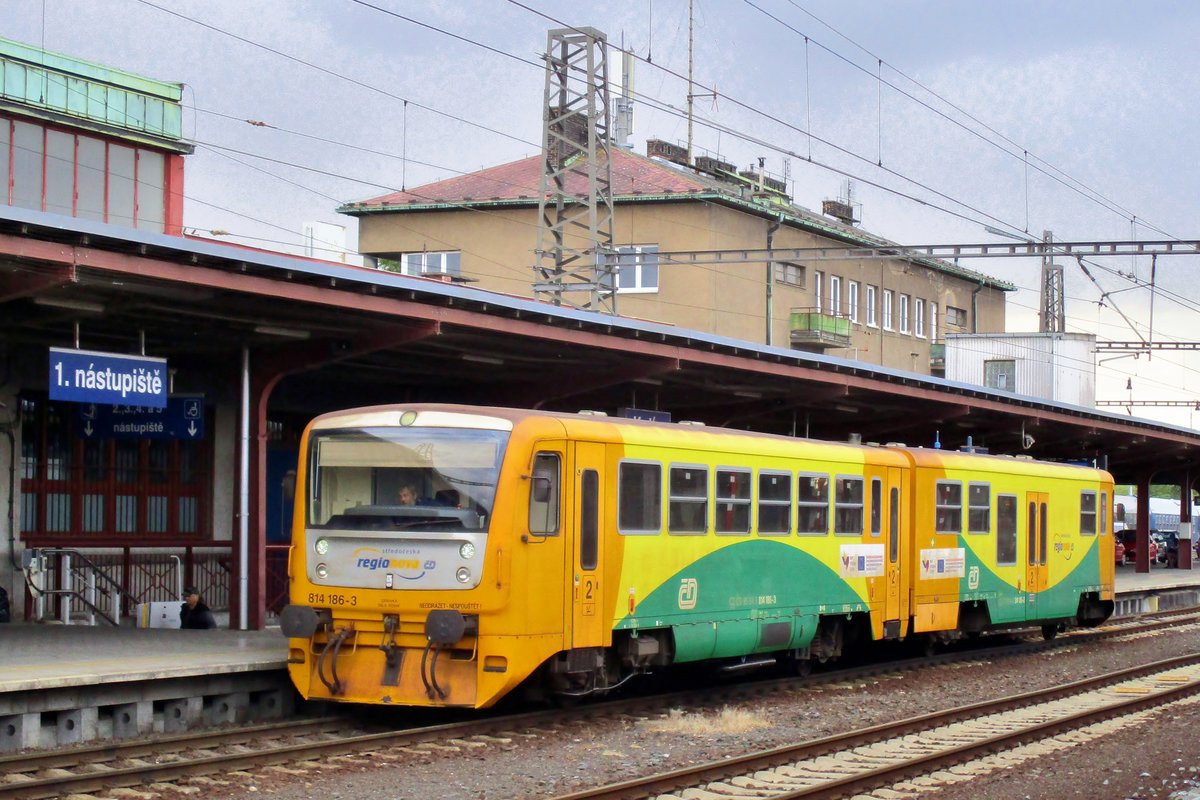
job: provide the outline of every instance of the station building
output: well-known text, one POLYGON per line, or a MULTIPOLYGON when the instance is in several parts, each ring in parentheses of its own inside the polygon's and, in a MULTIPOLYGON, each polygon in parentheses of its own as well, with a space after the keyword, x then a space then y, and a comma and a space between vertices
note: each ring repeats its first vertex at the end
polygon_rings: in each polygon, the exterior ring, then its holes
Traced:
MULTIPOLYGON (((738 174, 732 166, 702 155, 688 165, 685 150, 651 139, 646 157, 620 147, 611 148, 614 241, 617 252, 617 310, 620 315, 690 328, 742 340, 849 358, 880 366, 938 375, 944 373, 944 335, 1005 331, 1005 297, 1013 285, 936 258, 775 263, 768 274, 766 263, 672 264, 659 257, 662 252, 892 245, 855 225, 847 203, 825 203, 841 219, 814 213, 790 201, 781 182, 756 174, 738 174)), ((532 296, 542 158, 537 156, 347 205, 338 210, 360 219, 359 251, 383 267, 414 275, 436 275, 516 296, 532 296)))
MULTIPOLYGON (((779 248, 830 242, 880 244, 856 228, 641 155, 615 153, 622 247, 621 318, 525 300, 533 271, 514 266, 530 262, 537 189, 535 160, 346 210, 362 218, 364 248, 399 267, 397 272, 291 257, 182 236, 183 160, 191 148, 180 136, 181 87, 0 41, 0 187, 0 521, 0 580, 17 614, 56 615, 59 600, 40 610, 26 587, 25 558, 34 550, 96 565, 80 584, 59 558, 40 586, 69 588, 79 600, 114 583, 128 599, 173 600, 183 584, 195 584, 234 627, 260 627, 284 601, 290 509, 299 432, 307 419, 334 408, 390 402, 452 402, 559 410, 645 408, 718 425, 817 438, 965 442, 1018 450, 1027 427, 1038 434, 1032 456, 1117 457, 1113 470, 1140 484, 1156 472, 1188 487, 1200 470, 1200 439, 1192 431, 933 379, 915 368, 935 359, 931 344, 949 329, 1003 329, 1004 283, 939 262, 868 262, 811 269, 803 264, 777 264, 771 278, 783 316, 772 316, 770 344, 763 342, 764 282, 740 275, 753 267, 706 269, 702 281, 655 262, 655 251, 764 246, 769 232, 779 248), (112 360, 160 359, 167 396, 161 408, 54 395, 55 370, 78 357, 85 372, 112 360), (877 365, 826 355, 829 333, 849 336, 877 365), (402 237, 399 222, 426 230, 402 237)), ((832 352, 855 353, 845 339, 832 352)))

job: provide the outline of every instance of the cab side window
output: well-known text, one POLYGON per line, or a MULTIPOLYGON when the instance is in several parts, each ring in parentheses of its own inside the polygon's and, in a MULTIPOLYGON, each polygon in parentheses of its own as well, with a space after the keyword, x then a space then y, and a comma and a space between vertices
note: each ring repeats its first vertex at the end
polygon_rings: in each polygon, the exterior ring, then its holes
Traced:
POLYGON ((561 461, 558 453, 538 453, 535 457, 530 482, 529 529, 531 534, 547 536, 558 535, 560 528, 560 503, 561 461))

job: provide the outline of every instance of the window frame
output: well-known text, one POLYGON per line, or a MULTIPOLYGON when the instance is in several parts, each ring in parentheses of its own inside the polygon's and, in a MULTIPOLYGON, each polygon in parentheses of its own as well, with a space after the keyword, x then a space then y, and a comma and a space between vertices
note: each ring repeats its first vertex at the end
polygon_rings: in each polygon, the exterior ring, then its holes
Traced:
POLYGON ((938 324, 938 306, 936 301, 930 301, 929 309, 930 323, 929 329, 931 341, 936 341, 938 337, 937 322, 938 324))
POLYGON ((900 293, 898 302, 899 332, 906 335, 911 333, 910 322, 910 308, 911 300, 909 295, 905 293, 900 293))
POLYGON ((876 538, 882 535, 883 518, 882 514, 883 482, 880 477, 872 477, 871 481, 870 496, 869 535, 876 538))
POLYGON ((815 269, 814 274, 814 285, 815 311, 818 313, 823 313, 823 298, 822 294, 824 281, 824 272, 815 269))
POLYGON ((856 536, 860 538, 864 535, 866 522, 865 514, 866 488, 866 483, 864 475, 837 474, 832 481, 831 492, 833 503, 833 532, 835 536, 856 536), (843 502, 839 500, 838 484, 844 481, 859 486, 859 497, 858 502, 843 502), (858 519, 857 530, 841 530, 841 513, 845 510, 853 511, 857 509, 858 519))
POLYGON ((936 480, 935 485, 935 509, 934 532, 940 534, 946 534, 963 535, 963 488, 961 480, 936 480), (942 503, 940 489, 944 486, 955 487, 958 491, 958 502, 953 505, 942 503), (957 528, 942 527, 940 523, 941 511, 946 508, 957 514, 957 528))
POLYGON ((841 317, 842 301, 841 291, 842 285, 842 280, 840 276, 836 275, 829 275, 829 315, 836 317, 841 317))
POLYGON ((713 472, 713 489, 712 493, 713 511, 713 530, 717 535, 730 536, 749 536, 753 528, 754 486, 754 475, 752 469, 744 467, 717 466, 713 472), (727 497, 722 494, 722 476, 741 476, 745 478, 746 493, 745 497, 727 497), (733 506, 730 510, 736 514, 738 510, 742 510, 745 516, 745 528, 725 528, 722 519, 722 504, 733 506))
POLYGON ((667 535, 701 536, 707 535, 711 529, 710 506, 712 494, 710 482, 710 467, 704 464, 673 462, 668 465, 667 474, 667 535), (675 495, 672 483, 673 474, 677 470, 687 469, 703 471, 704 477, 704 489, 701 495, 675 495), (671 512, 676 503, 695 505, 701 505, 703 510, 701 529, 677 529, 672 526, 671 512))
POLYGON ((788 471, 772 470, 759 470, 757 474, 756 514, 753 524, 756 535, 773 537, 790 535, 793 527, 793 480, 792 473, 788 471), (783 508, 785 512, 785 524, 782 530, 763 531, 762 520, 764 506, 771 508, 783 508), (763 477, 770 477, 781 478, 786 489, 786 499, 763 499, 763 477))
POLYGON ((1096 536, 1098 528, 1100 515, 1099 508, 1100 497, 1097 490, 1080 490, 1080 534, 1084 536, 1096 536), (1092 502, 1092 507, 1090 513, 1085 507, 1084 499, 1090 497, 1092 502), (1091 522, 1091 530, 1087 531, 1084 522, 1090 516, 1091 522))
POLYGON ((527 522, 530 535, 542 537, 558 537, 562 530, 562 465, 563 459, 560 451, 536 451, 533 460, 533 467, 531 471, 529 505, 527 509, 527 522), (535 530, 533 525, 535 497, 532 488, 532 478, 537 475, 539 459, 552 458, 556 466, 553 488, 553 503, 547 503, 548 508, 552 507, 554 514, 554 528, 546 530, 535 530))
POLYGON ((617 530, 620 535, 647 536, 661 535, 663 529, 663 465, 657 461, 638 459, 620 459, 617 465, 617 530), (657 507, 658 526, 654 528, 625 528, 622 516, 623 502, 625 490, 622 478, 622 469, 628 465, 638 467, 653 467, 656 471, 658 480, 657 507))
POLYGON ((997 511, 996 538, 997 542, 996 549, 997 566, 1016 566, 1018 562, 1019 536, 1019 521, 1021 509, 1020 499, 1016 494, 1006 493, 1000 493, 995 496, 997 511), (1011 502, 1011 531, 1005 531, 1005 517, 1002 507, 1006 502, 1011 502), (1011 547, 1011 559, 1004 559, 1004 549, 1007 541, 1011 547))
POLYGON ((921 298, 914 298, 913 313, 913 331, 916 337, 921 338, 926 338, 925 323, 925 300, 921 298))
POLYGON ((794 478, 796 485, 796 514, 795 529, 798 536, 826 536, 830 534, 832 523, 832 516, 830 512, 831 500, 831 482, 829 473, 809 472, 798 472, 794 478), (824 500, 805 500, 801 498, 803 494, 800 490, 800 481, 807 478, 824 479, 824 500), (810 509, 824 509, 824 528, 819 531, 801 528, 801 512, 810 509))
POLYGON ((847 302, 848 316, 852 324, 858 324, 860 316, 859 311, 859 287, 860 285, 858 281, 847 281, 847 302))
POLYGON ((626 245, 615 247, 616 269, 613 276, 618 294, 652 294, 660 292, 661 282, 661 262, 658 257, 660 250, 660 244, 626 245), (633 267, 635 278, 632 286, 622 286, 621 274, 626 267, 633 267), (647 254, 653 254, 653 285, 649 285, 645 280, 647 254), (623 263, 623 259, 633 256, 633 262, 629 264, 623 263))
POLYGON ((967 486, 966 506, 967 516, 966 534, 971 535, 989 535, 992 531, 992 504, 991 500, 992 494, 990 482, 970 481, 967 486), (973 505, 972 489, 981 488, 987 490, 987 505, 973 505), (983 508, 986 515, 986 527, 981 529, 976 527, 973 513, 983 508))
POLYGON ((875 328, 879 327, 877 302, 878 288, 873 285, 867 284, 866 289, 866 327, 875 328))
POLYGON ((894 295, 893 290, 885 289, 882 292, 881 323, 882 329, 886 331, 894 331, 893 309, 894 295))

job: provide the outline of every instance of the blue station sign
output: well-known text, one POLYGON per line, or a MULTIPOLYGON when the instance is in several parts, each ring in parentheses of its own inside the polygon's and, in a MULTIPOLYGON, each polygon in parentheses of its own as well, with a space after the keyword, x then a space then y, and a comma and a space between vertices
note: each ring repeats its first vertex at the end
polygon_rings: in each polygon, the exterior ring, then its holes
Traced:
POLYGON ((163 359, 60 348, 49 348, 49 398, 53 400, 114 405, 125 405, 161 409, 167 407, 168 385, 167 361, 163 359))
POLYGON ((204 440, 204 400, 202 395, 179 395, 169 397, 166 407, 159 409, 141 406, 88 404, 78 405, 78 432, 86 439, 165 439, 204 440))
POLYGON ((645 420, 661 422, 671 422, 672 418, 670 412, 665 411, 623 407, 619 409, 619 415, 625 418, 645 420))

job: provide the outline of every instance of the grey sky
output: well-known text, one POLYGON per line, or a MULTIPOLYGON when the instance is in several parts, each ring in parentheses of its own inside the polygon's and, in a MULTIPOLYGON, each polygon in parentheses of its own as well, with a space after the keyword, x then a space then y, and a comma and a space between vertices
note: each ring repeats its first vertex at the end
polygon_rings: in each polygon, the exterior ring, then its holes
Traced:
MULTIPOLYGON (((995 240, 981 226, 1002 224, 1037 235, 1050 228, 1059 240, 1198 238, 1196 141, 1200 4, 1189 2, 945 2, 838 0, 696 0, 695 75, 700 86, 715 86, 719 96, 697 100, 696 144, 743 166, 764 155, 768 170, 781 174, 788 152, 796 202, 813 209, 839 193, 844 177, 815 162, 854 174, 865 228, 905 244, 995 240), (707 127, 705 119, 761 141, 757 145, 707 127), (875 79, 875 74, 942 112, 936 113, 875 79), (924 205, 871 186, 872 182, 924 199, 924 205)), ((187 169, 185 225, 237 235, 250 244, 296 247, 302 222, 317 220, 347 225, 354 244, 354 221, 333 213, 335 205, 533 154, 540 145, 542 70, 346 0, 5 0, 1 35, 159 79, 185 82, 185 134, 200 144, 187 169), (149 2, 352 79, 337 78, 153 7, 149 2), (237 121, 246 119, 383 153, 378 155, 237 121), (216 146, 274 158, 329 174, 268 162, 216 146), (428 109, 476 122, 477 128, 428 109)), ((521 0, 563 23, 594 26, 654 63, 637 65, 636 147, 650 137, 684 140, 687 124, 677 115, 651 109, 655 103, 683 108, 686 85, 662 69, 687 72, 687 0, 572 3, 521 0)), ((507 0, 448 2, 370 0, 372 4, 537 63, 553 23, 507 0)), ((1162 354, 1104 364, 1099 397, 1124 398, 1126 378, 1133 374, 1136 398, 1195 399, 1200 358, 1162 354)), ((1194 257, 1159 259, 1161 285, 1188 302, 1160 296, 1155 305, 1155 338, 1200 339, 1194 257)), ((1123 340, 1136 338, 1074 264, 1067 264, 1068 328, 1123 340)), ((969 264, 1022 286, 1009 300, 1010 330, 1036 327, 1038 264, 995 260, 969 264)), ((1134 289, 1115 298, 1144 328, 1149 314, 1148 292, 1134 289)), ((1125 259, 1103 265, 1147 278, 1150 265, 1125 259)), ((1125 278, 1093 268, 1105 292, 1129 287, 1125 278)), ((1195 414, 1137 412, 1188 425, 1195 414)))

